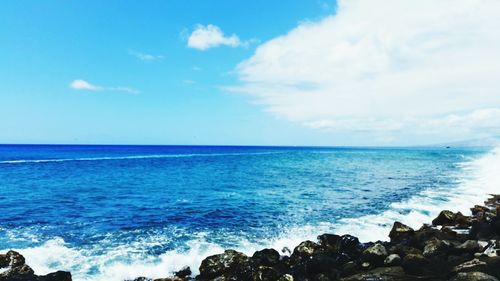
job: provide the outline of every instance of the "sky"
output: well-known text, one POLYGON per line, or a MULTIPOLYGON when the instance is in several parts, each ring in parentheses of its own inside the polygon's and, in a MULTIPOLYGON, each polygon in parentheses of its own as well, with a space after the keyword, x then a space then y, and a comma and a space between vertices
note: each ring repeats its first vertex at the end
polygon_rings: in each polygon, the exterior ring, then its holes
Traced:
POLYGON ((289 1, 266 0, 252 1, 207 0, 133 1, 34 1, 20 0, 2 2, 0 10, 0 143, 135 144, 238 145, 291 145, 394 146, 442 143, 500 135, 500 35, 500 2, 495 0, 393 0, 289 1))

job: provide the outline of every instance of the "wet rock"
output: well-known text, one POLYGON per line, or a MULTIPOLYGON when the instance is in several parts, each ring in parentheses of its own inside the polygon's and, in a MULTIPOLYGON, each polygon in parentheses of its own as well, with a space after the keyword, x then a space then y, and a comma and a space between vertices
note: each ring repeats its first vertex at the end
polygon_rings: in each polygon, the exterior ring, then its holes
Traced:
POLYGON ((341 243, 340 249, 342 257, 343 255, 344 262, 358 258, 361 254, 361 253, 364 249, 363 245, 360 243, 358 238, 350 235, 342 235, 340 245, 341 243))
POLYGON ((458 272, 468 272, 481 271, 485 269, 487 264, 486 263, 486 262, 481 261, 478 259, 474 259, 469 261, 468 261, 461 264, 457 266, 453 269, 453 271, 458 272))
POLYGON ((6 254, 0 254, 0 269, 3 268, 5 268, 9 266, 10 260, 7 256, 6 254))
POLYGON ((399 222, 395 222, 390 232, 389 236, 391 240, 392 243, 400 242, 411 239, 413 236, 415 231, 410 227, 399 222))
POLYGON ((319 236, 318 235, 318 240, 321 247, 326 251, 332 253, 338 253, 341 251, 342 243, 342 237, 338 235, 332 234, 323 234, 319 236))
POLYGON ((200 274, 201 279, 212 279, 219 276, 228 275, 234 275, 242 273, 240 272, 236 272, 238 268, 247 263, 249 259, 245 254, 232 250, 226 250, 224 253, 216 255, 210 256, 203 260, 199 268, 200 274))
POLYGON ((294 279, 292 275, 288 274, 285 274, 281 276, 278 280, 279 281, 294 281, 294 279))
POLYGON ((342 276, 350 276, 360 272, 361 270, 361 269, 357 262, 353 261, 351 261, 342 265, 341 272, 342 272, 342 276))
POLYGON ((479 241, 473 240, 468 240, 463 243, 455 247, 456 252, 458 252, 463 253, 461 252, 469 253, 473 253, 478 252, 482 250, 482 248, 478 242, 479 241))
POLYGON ((454 225, 455 223, 454 224, 455 213, 452 212, 447 210, 444 210, 439 213, 439 214, 432 222, 433 225, 437 225, 446 226, 454 225))
POLYGON ((12 250, 7 252, 6 257, 7 258, 9 262, 9 266, 14 267, 20 266, 25 264, 25 259, 20 253, 12 250))
POLYGON ((427 257, 434 256, 441 254, 446 254, 453 247, 448 241, 436 239, 437 238, 435 238, 428 240, 425 244, 424 250, 423 252, 423 256, 427 257))
POLYGON ((42 276, 40 276, 38 280, 41 281, 71 281, 72 279, 71 273, 70 272, 62 271, 58 271, 56 272, 50 273, 46 275, 42 276))
POLYGON ((381 244, 377 243, 363 251, 362 256, 362 261, 368 262, 372 265, 381 265, 383 264, 385 259, 388 255, 386 248, 381 244))
POLYGON ((406 275, 402 267, 380 267, 382 268, 377 268, 369 271, 342 278, 339 280, 346 281, 393 281, 416 280, 406 275))
POLYGON ((3 281, 18 281, 16 280, 23 281, 34 281, 36 280, 36 276, 34 275, 34 271, 27 265, 26 264, 22 264, 15 267, 11 267, 7 270, 1 273, 0 274, 0 280, 3 281))
POLYGON ((264 249, 260 251, 256 251, 251 258, 253 263, 257 265, 269 266, 273 266, 279 263, 280 259, 280 255, 276 250, 272 249, 264 249))
POLYGON ((421 275, 425 274, 425 267, 427 267, 429 263, 429 262, 423 255, 415 254, 409 254, 404 257, 402 264, 402 266, 405 272, 412 275, 421 275))
POLYGON ((279 276, 279 272, 275 269, 271 267, 265 266, 259 266, 254 272, 252 276, 252 281, 274 281, 278 279, 280 275, 279 276))
POLYGON ((339 272, 337 269, 340 265, 335 258, 324 254, 320 254, 310 257, 305 263, 305 272, 306 276, 314 276, 320 274, 322 274, 332 279, 337 279, 339 272))
POLYGON ((464 273, 461 273, 457 274, 457 276, 449 280, 454 281, 498 281, 498 279, 492 276, 485 273, 479 272, 468 272, 464 273))
POLYGON ((402 261, 401 257, 397 254, 392 254, 388 256, 387 256, 384 261, 384 265, 389 266, 395 266, 400 265, 402 261))
POLYGON ((296 247, 295 248, 292 255, 295 255, 303 257, 310 256, 312 255, 320 249, 319 245, 316 243, 308 240, 301 243, 296 247))
POLYGON ((180 270, 174 273, 174 276, 181 278, 185 278, 191 275, 192 273, 192 272, 189 266, 185 266, 187 267, 184 267, 180 270))

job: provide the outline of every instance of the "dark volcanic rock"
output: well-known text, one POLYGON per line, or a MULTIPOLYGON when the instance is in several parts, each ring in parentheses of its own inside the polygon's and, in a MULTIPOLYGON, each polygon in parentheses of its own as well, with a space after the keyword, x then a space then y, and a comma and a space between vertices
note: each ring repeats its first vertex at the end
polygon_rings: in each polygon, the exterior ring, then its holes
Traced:
POLYGON ((414 230, 410 227, 399 222, 395 222, 391 231, 390 232, 389 236, 391 240, 392 243, 406 241, 410 240, 413 236, 414 234, 414 230))
POLYGON ((372 265, 379 266, 383 264, 385 259, 388 255, 386 248, 381 244, 377 243, 363 251, 361 259, 364 262, 368 262, 372 265))
POLYGON ((60 271, 56 271, 58 272, 50 273, 44 276, 41 276, 37 279, 40 281, 71 281, 72 279, 71 273, 70 272, 60 271))
POLYGON ((246 273, 248 265, 249 258, 245 254, 232 250, 227 250, 222 254, 210 256, 203 260, 199 268, 200 272, 200 279, 212 279, 221 276, 237 276, 246 273))
POLYGON ((258 265, 269 266, 273 266, 279 263, 280 259, 280 253, 273 249, 262 249, 264 250, 257 251, 254 253, 251 259, 253 263, 253 264, 258 265))
POLYGON ((445 211, 441 211, 440 213, 432 222, 433 225, 439 225, 443 226, 447 225, 455 225, 455 213, 452 212, 447 210, 443 210, 445 211))
POLYGON ((469 272, 465 273, 460 273, 455 277, 449 280, 454 281, 498 281, 498 279, 490 275, 480 272, 469 272))
POLYGON ((412 277, 406 275, 402 267, 382 267, 371 270, 367 272, 360 273, 347 277, 339 279, 345 281, 404 281, 417 280, 416 278, 412 277))
POLYGON ((175 276, 181 278, 185 278, 191 275, 192 273, 192 272, 189 266, 187 266, 178 271, 174 273, 175 276))

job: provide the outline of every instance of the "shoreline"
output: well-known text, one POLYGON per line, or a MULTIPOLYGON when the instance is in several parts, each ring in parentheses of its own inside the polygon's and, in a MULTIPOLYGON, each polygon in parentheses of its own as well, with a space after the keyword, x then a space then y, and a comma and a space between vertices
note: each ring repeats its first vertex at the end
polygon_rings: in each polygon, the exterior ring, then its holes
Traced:
MULTIPOLYGON (((152 279, 145 277, 138 277, 133 281, 180 281, 197 280, 202 281, 215 280, 219 281, 228 280, 295 281, 318 281, 341 280, 347 281, 366 280, 456 280, 485 280, 494 281, 500 279, 500 201, 500 195, 492 195, 481 205, 472 206, 470 215, 443 210, 430 224, 425 224, 417 230, 395 221, 389 235, 390 241, 377 241, 362 243, 356 237, 349 235, 321 234, 316 241, 303 241, 286 255, 270 248, 257 251, 251 256, 232 250, 227 250, 223 253, 206 257, 199 267, 199 275, 193 277, 189 266, 173 273, 170 277, 152 279)), ((14 251, 10 251, 5 254, 0 254, 0 281, 72 281, 71 273, 63 271, 54 272, 40 277, 26 264, 23 255, 14 251)))

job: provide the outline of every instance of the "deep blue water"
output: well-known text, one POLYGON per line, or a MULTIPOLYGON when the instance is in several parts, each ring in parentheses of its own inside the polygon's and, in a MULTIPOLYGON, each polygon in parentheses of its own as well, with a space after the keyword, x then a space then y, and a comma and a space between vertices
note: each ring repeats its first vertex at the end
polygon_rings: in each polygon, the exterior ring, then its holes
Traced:
MULTIPOLYGON (((200 241, 211 247, 242 247, 242 241, 256 246, 290 234, 289 230, 334 225, 343 219, 379 214, 391 208, 391 203, 404 201, 425 190, 452 190, 460 178, 460 164, 485 154, 483 149, 406 148, 318 148, 296 147, 228 147, 206 146, 122 146, 0 145, 0 249, 46 249, 57 246, 87 256, 99 256, 113 263, 130 263, 133 257, 147 257, 153 265, 161 262, 154 258, 174 251, 187 254, 200 241), (115 249, 126 249, 117 255, 115 249)), ((57 260, 48 262, 34 261, 48 267, 66 267, 76 273, 77 279, 101 278, 109 265, 106 261, 83 268, 77 264, 64 264, 57 260)))

